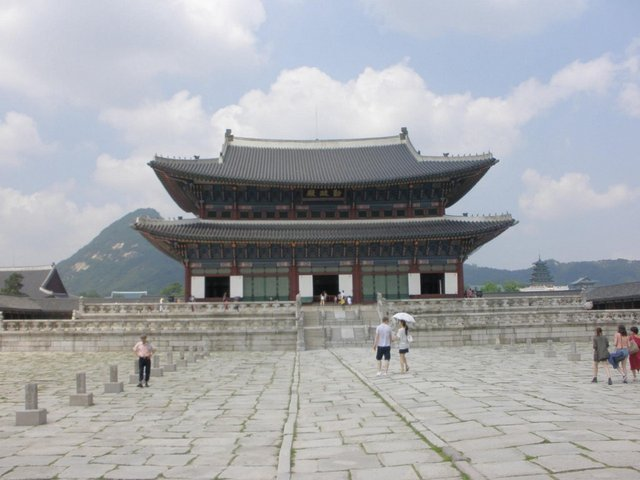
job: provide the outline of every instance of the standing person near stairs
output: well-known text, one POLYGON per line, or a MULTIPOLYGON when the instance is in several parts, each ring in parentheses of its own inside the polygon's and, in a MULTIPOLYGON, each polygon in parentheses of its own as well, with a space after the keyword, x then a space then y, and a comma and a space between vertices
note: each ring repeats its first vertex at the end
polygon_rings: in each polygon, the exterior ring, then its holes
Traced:
POLYGON ((376 329, 376 333, 373 345, 373 350, 376 351, 376 357, 378 370, 376 375, 387 375, 389 366, 391 349, 391 343, 393 339, 393 332, 389 324, 389 317, 383 317, 381 322, 376 329))

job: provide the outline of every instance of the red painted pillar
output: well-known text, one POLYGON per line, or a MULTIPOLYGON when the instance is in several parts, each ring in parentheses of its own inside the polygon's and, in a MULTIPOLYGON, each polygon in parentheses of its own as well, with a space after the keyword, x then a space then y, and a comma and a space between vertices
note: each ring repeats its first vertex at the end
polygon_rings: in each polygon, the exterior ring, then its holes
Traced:
POLYGON ((290 261, 291 264, 289 270, 289 284, 290 288, 289 293, 289 300, 294 302, 299 291, 299 280, 296 261, 296 257, 295 253, 296 243, 292 242, 290 246, 291 250, 290 261))
POLYGON ((458 280, 458 289, 457 296, 459 297, 463 297, 464 295, 464 281, 463 266, 463 262, 459 261, 458 262, 456 268, 458 280))
POLYGON ((191 270, 189 260, 184 261, 184 292, 185 296, 184 300, 187 301, 190 297, 192 292, 191 277, 191 270))

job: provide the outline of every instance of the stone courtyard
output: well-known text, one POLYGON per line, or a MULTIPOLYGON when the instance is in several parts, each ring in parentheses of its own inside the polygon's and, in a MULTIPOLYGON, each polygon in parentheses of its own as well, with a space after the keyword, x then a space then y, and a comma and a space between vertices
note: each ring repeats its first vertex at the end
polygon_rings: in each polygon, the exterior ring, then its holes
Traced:
POLYGON ((571 345, 555 343, 550 351, 548 345, 481 346, 416 348, 409 353, 410 372, 401 375, 395 352, 388 376, 377 376, 372 350, 363 347, 293 352, 215 352, 151 378, 150 388, 138 388, 130 381, 135 362, 132 353, 0 353, 0 479, 317 479, 337 480, 416 479, 640 479, 640 413, 638 409, 639 383, 624 384, 617 373, 609 387, 603 371, 592 385, 591 344, 577 344, 581 360, 570 361, 571 345), (38 385, 38 407, 47 410, 47 424, 17 427, 16 413, 25 409, 25 384, 32 382, 38 385), (76 392, 76 373, 86 372, 87 392, 93 392, 94 405, 85 407, 70 406, 69 397, 76 392), (112 365, 117 365, 123 393, 104 393, 112 365))

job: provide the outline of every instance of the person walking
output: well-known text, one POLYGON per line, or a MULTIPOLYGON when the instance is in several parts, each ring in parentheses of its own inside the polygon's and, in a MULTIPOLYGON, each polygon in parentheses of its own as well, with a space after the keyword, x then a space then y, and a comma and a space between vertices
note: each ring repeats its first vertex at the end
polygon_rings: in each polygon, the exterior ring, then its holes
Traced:
POLYGON ((640 336, 638 336, 639 331, 637 326, 631 326, 630 329, 631 333, 629 337, 629 359, 630 369, 633 375, 633 382, 637 381, 637 375, 640 370, 640 340, 640 336), (632 342, 636 344, 639 348, 633 348, 632 342))
POLYGON ((629 355, 629 338, 626 329, 624 325, 619 325, 616 333, 614 337, 614 344, 616 351, 610 354, 609 361, 615 370, 619 372, 623 377, 623 383, 628 383, 627 378, 627 359, 629 355))
POLYGON ((389 319, 386 315, 377 327, 373 345, 373 350, 376 351, 377 369, 378 367, 377 375, 387 375, 390 361, 391 345, 393 338, 393 332, 389 324, 389 319))
POLYGON ((138 356, 139 374, 139 382, 136 387, 143 387, 143 380, 145 387, 149 387, 149 381, 151 365, 151 358, 155 351, 153 345, 147 341, 147 335, 141 335, 140 340, 134 345, 133 350, 134 354, 138 356))
POLYGON ((409 367, 407 362, 406 355, 409 351, 410 338, 409 333, 409 328, 406 321, 401 319, 399 322, 400 326, 396 335, 398 342, 400 365, 400 369, 401 373, 405 373, 409 371, 409 367))
POLYGON ((596 327, 596 334, 593 339, 593 346, 594 352, 593 375, 592 383, 597 383, 598 369, 599 364, 602 362, 608 377, 608 384, 612 385, 611 372, 608 360, 609 358, 609 341, 603 334, 602 327, 596 327))

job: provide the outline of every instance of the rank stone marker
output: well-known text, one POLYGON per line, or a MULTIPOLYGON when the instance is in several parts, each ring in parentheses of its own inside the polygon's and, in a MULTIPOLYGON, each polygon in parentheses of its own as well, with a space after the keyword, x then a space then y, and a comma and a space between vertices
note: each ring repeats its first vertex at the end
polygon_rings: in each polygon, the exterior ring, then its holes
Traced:
POLYGON ((104 393, 123 393, 123 382, 118 382, 118 369, 117 365, 111 365, 109 370, 110 376, 110 381, 104 384, 104 393))
POLYGON ((76 394, 70 395, 70 400, 69 402, 70 406, 93 406, 93 394, 86 392, 86 373, 76 373, 76 394))
POLYGON ((38 408, 38 387, 36 383, 28 383, 25 387, 25 411, 16 411, 16 426, 30 426, 46 424, 47 420, 47 413, 46 409, 38 408))

